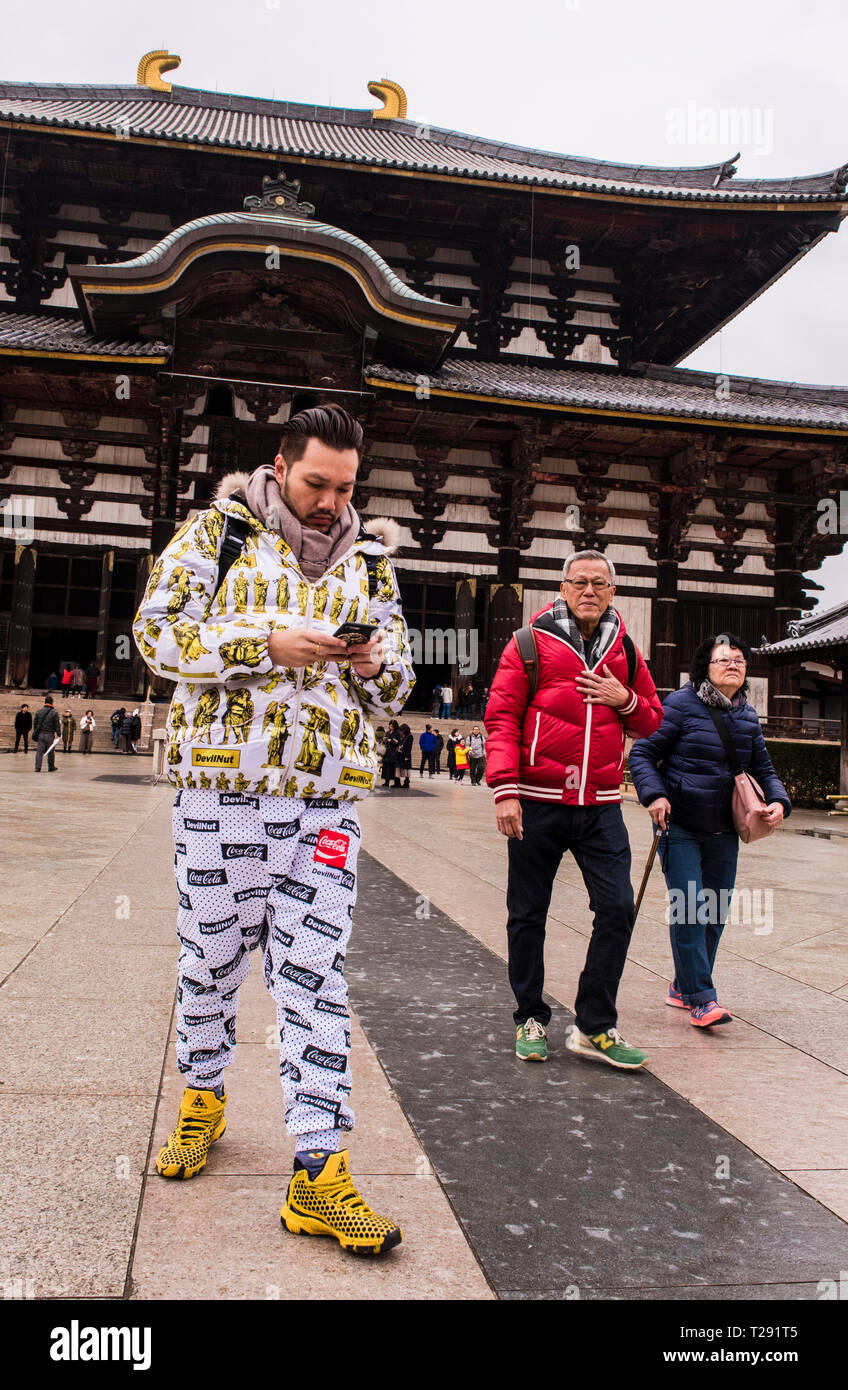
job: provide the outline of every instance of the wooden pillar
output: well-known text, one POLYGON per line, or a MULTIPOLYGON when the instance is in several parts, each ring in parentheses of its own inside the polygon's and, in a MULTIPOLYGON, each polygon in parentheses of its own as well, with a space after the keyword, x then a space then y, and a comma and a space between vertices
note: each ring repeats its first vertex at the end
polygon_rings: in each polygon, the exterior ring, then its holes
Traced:
POLYGON ((678 668, 679 662, 677 637, 678 567, 679 547, 675 544, 676 530, 674 511, 680 501, 672 494, 662 491, 657 499, 658 521, 656 550, 657 570, 657 585, 652 614, 651 655, 651 673, 661 700, 678 687, 678 668))
POLYGON ((491 684, 503 651, 515 631, 522 625, 523 587, 519 582, 511 584, 491 584, 489 594, 489 633, 487 666, 485 684, 491 684))
POLYGON ((840 777, 839 790, 842 795, 848 797, 848 656, 842 658, 841 666, 842 688, 841 711, 841 724, 840 739, 841 743, 840 766, 840 777))
POLYGON ((476 677, 476 672, 472 673, 471 669, 474 665, 474 656, 479 654, 479 643, 480 637, 475 625, 476 578, 468 578, 456 582, 455 625, 457 648, 457 661, 451 669, 451 681, 457 698, 460 685, 476 677))
POLYGON ((109 619, 111 599, 112 576, 114 561, 114 551, 110 550, 105 552, 102 558, 100 599, 98 617, 98 625, 95 661, 102 674, 103 685, 105 689, 106 671, 108 655, 109 619))
MULTIPOLYGON (((33 594, 37 555, 33 545, 19 545, 15 547, 14 564, 13 593, 9 627, 8 649, 5 679, 6 685, 25 686, 30 683, 30 664, 32 629, 33 594)), ((48 673, 35 672, 42 682, 48 673)))
MULTIPOLYGON (((800 572, 798 568, 796 549, 797 522, 795 504, 789 501, 776 502, 775 516, 774 616, 776 631, 772 640, 779 640, 786 635, 787 624, 802 615, 798 600, 800 594, 800 572)), ((803 703, 800 694, 800 662, 779 661, 774 663, 770 674, 768 706, 769 718, 782 721, 777 727, 785 731, 801 721, 803 703)))

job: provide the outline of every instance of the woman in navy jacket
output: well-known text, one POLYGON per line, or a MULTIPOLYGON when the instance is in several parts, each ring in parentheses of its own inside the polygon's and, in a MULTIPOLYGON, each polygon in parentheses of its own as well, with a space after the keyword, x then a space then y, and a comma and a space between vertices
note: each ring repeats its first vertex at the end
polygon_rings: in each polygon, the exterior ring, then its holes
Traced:
POLYGON ((709 709, 716 709, 725 723, 741 768, 758 780, 768 803, 767 821, 774 826, 791 813, 791 804, 768 756, 756 711, 746 701, 749 649, 738 637, 727 633, 707 638, 695 652, 690 683, 665 698, 663 724, 654 734, 633 744, 628 762, 640 802, 649 807, 654 826, 664 832, 662 861, 669 892, 669 924, 676 975, 665 1000, 670 1006, 690 1009, 690 1023, 701 1028, 731 1021, 731 1014, 719 1005, 712 977, 719 939, 723 930, 735 880, 738 844, 731 808, 734 778, 721 737, 709 709))

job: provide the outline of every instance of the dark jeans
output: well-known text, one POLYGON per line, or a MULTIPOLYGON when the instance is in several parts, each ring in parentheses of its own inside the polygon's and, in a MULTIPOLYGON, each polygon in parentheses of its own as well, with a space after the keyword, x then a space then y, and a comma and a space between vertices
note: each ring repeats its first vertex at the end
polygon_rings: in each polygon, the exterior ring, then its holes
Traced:
POLYGON ((509 980, 518 1005, 513 1016, 517 1025, 532 1017, 547 1027, 552 1009, 543 1001, 545 928, 554 880, 564 853, 570 850, 580 869, 595 918, 584 967, 579 981, 575 1009, 577 1027, 586 1034, 595 1034, 617 1024, 616 997, 634 923, 634 901, 630 878, 630 847, 619 804, 580 807, 521 799, 524 838, 508 840, 509 869, 507 895, 508 920, 509 980))
POLYGON ((432 749, 431 751, 421 750, 420 774, 423 775, 426 766, 430 776, 435 775, 435 753, 432 749))
MULTIPOLYGON (((37 741, 36 746, 35 771, 40 772, 44 755, 46 751, 53 742, 55 736, 51 734, 47 735, 40 735, 37 741)), ((55 750, 51 750, 47 755, 47 761, 48 771, 55 771, 55 750)))
POLYGON ((24 753, 28 752, 28 733, 22 731, 20 732, 16 732, 15 740, 14 753, 18 751, 21 740, 23 740, 24 748, 24 753))
POLYGON ((712 977, 718 945, 725 923, 735 881, 739 841, 734 831, 715 834, 700 833, 670 822, 661 842, 661 857, 669 895, 669 929, 675 968, 674 989, 680 992, 685 1003, 693 1006, 716 1000, 717 996, 712 977))
POLYGON ((479 785, 482 779, 485 769, 486 763, 485 756, 479 757, 472 756, 470 758, 470 779, 472 784, 479 785))

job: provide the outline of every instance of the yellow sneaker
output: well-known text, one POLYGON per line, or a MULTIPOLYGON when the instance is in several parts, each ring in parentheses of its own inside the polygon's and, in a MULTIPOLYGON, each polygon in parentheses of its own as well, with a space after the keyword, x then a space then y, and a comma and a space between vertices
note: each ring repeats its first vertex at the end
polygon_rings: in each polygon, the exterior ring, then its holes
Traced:
POLYGON ((163 1177, 186 1179, 193 1177, 205 1167, 210 1146, 226 1131, 224 1112, 227 1096, 219 1100, 212 1091, 186 1088, 182 1098, 177 1125, 156 1158, 156 1172, 163 1177))
POLYGON ((344 1249, 360 1255, 381 1254, 400 1244, 404 1234, 396 1224, 372 1211, 359 1194, 350 1175, 348 1149, 328 1155, 321 1169, 313 1179, 306 1167, 298 1168, 290 1181, 285 1204, 281 1211, 281 1222, 293 1234, 334 1236, 344 1249))

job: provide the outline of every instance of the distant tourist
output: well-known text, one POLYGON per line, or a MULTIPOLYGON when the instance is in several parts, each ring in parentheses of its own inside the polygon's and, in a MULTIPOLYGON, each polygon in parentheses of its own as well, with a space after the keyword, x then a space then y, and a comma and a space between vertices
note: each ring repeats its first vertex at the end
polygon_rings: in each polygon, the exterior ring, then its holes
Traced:
POLYGON ((419 738, 419 747, 421 751, 420 770, 420 778, 424 775, 425 765, 431 778, 435 773, 435 756, 436 738, 432 731, 431 725, 427 724, 424 731, 419 738))
POLYGON ((47 756, 47 767, 49 772, 55 771, 55 747, 62 735, 58 713, 54 709, 53 696, 48 694, 44 699, 44 704, 36 713, 33 725, 33 736, 36 746, 35 772, 40 773, 45 752, 47 756))
POLYGON ((49 691, 54 691, 58 689, 59 681, 58 677, 55 671, 49 674, 46 683, 46 689, 49 691))
POLYGON ((442 686, 439 684, 434 687, 432 696, 431 709, 431 715, 434 719, 440 716, 442 701, 442 686))
POLYGON ((384 787, 388 787, 393 780, 395 785, 400 785, 397 779, 396 765, 399 757, 400 740, 399 725, 395 718, 389 721, 384 740, 384 752, 381 772, 384 787))
POLYGON ((401 742, 399 752, 398 771, 404 778, 402 785, 407 789, 410 785, 410 774, 412 767, 412 757, 413 737, 409 725, 405 723, 400 726, 401 742))
POLYGON ((451 717, 453 694, 451 686, 447 684, 442 686, 442 704, 440 717, 447 720, 451 717))
POLYGON ((485 755, 485 748, 486 738, 485 734, 478 725, 474 725, 469 740, 470 781, 472 785, 481 785, 486 764, 485 755))
POLYGON ((124 746, 124 752, 128 754, 137 754, 137 749, 135 745, 141 734, 141 721, 138 708, 131 714, 125 714, 121 726, 121 734, 124 746))
POLYGON ((29 735, 33 725, 33 718, 28 706, 25 702, 16 714, 14 722, 15 740, 14 752, 17 753, 21 740, 23 740, 24 752, 28 752, 28 743, 29 735))
POLYGON ((63 752, 67 753, 72 751, 74 736, 76 728, 76 720, 68 707, 62 714, 61 725, 63 752))
POLYGON ((769 757, 756 711, 746 702, 749 649, 739 637, 726 633, 707 638, 698 648, 690 666, 691 680, 665 698, 662 726, 649 737, 636 741, 631 749, 629 765, 639 800, 648 807, 655 828, 662 832, 660 854, 669 894, 669 928, 675 971, 665 1002, 673 1007, 689 1009, 691 1025, 703 1028, 732 1021, 732 1014, 718 1003, 713 974, 718 945, 725 924, 735 881, 739 841, 731 813, 735 771, 747 771, 759 782, 768 803, 762 814, 767 825, 777 826, 791 811, 791 803, 769 757), (723 723, 737 767, 731 767, 720 729, 723 723))
POLYGON ((100 670, 96 662, 92 662, 85 671, 85 694, 88 699, 94 698, 96 694, 100 676, 100 670))
POLYGON ((116 750, 120 744, 122 725, 126 712, 125 707, 120 707, 113 712, 110 718, 111 736, 116 750))
POLYGON ((460 735, 454 749, 455 780, 460 783, 462 782, 465 774, 469 767, 469 756, 468 749, 465 743, 464 737, 460 735))
POLYGON ((74 669, 72 665, 66 665, 62 667, 61 679, 61 683, 63 695, 66 700, 70 695, 73 682, 74 669))
POLYGON ((93 711, 89 709, 83 717, 80 723, 81 741, 81 745, 80 749, 81 753, 91 753, 92 749, 93 733, 96 726, 93 711))
POLYGON ((76 663, 73 669, 72 678, 72 694, 82 699, 85 683, 85 674, 79 663, 76 663))
POLYGON ((445 745, 447 758, 448 769, 450 780, 454 779, 456 771, 455 756, 455 749, 459 738, 458 729, 454 727, 451 731, 445 745))
POLYGON ((437 728, 433 727, 433 733, 435 737, 434 758, 434 766, 436 775, 440 775, 441 771, 441 758, 445 745, 444 739, 437 728))

